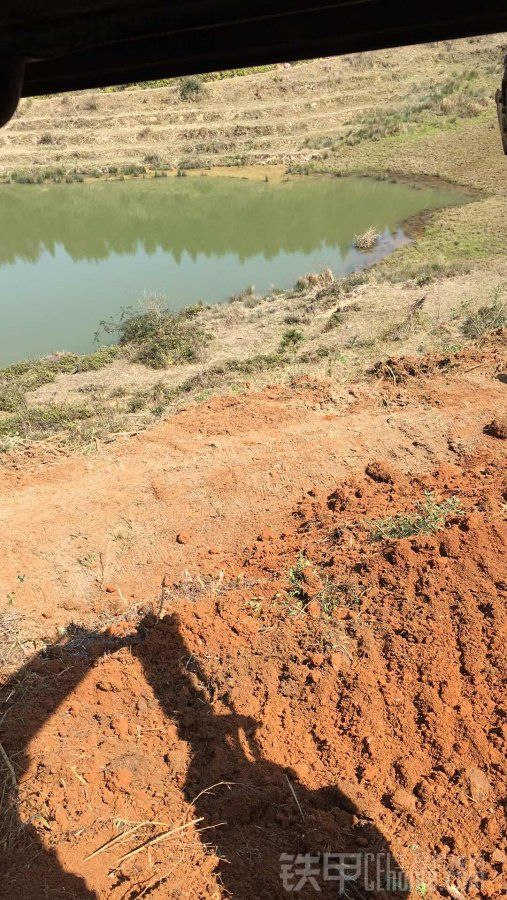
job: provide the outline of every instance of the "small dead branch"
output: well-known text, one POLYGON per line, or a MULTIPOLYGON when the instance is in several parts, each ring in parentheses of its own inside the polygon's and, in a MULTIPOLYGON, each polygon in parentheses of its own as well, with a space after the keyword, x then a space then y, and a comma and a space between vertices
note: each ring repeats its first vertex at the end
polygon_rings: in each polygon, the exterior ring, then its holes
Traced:
POLYGON ((0 753, 6 765, 9 772, 14 790, 17 791, 18 789, 18 785, 17 780, 13 766, 1 742, 0 743, 0 753))
POLYGON ((153 823, 148 821, 144 821, 125 831, 124 831, 110 839, 90 854, 85 857, 83 861, 87 861, 104 852, 111 848, 128 837, 132 835, 142 828, 153 823))
POLYGON ((302 819, 304 821, 305 817, 301 806, 297 796, 294 788, 290 780, 286 774, 285 776, 291 792, 296 804, 302 819))
POLYGON ((170 829, 149 839, 142 844, 122 856, 117 862, 117 866, 119 866, 140 852, 151 847, 188 828, 204 820, 204 817, 198 817, 182 825, 170 829))

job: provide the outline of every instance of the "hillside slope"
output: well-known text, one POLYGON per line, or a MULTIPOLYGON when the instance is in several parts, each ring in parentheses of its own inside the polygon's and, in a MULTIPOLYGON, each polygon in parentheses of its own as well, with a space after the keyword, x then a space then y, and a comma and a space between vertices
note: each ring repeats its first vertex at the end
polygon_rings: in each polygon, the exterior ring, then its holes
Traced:
POLYGON ((358 152, 348 145, 358 139, 428 131, 431 135, 442 126, 457 131, 464 120, 480 118, 484 128, 483 110, 493 111, 493 93, 499 82, 505 38, 504 34, 309 62, 248 75, 203 83, 199 90, 183 97, 179 80, 162 87, 109 92, 97 91, 23 101, 13 121, 0 134, 0 173, 48 168, 69 172, 99 173, 114 168, 144 165, 149 169, 268 163, 303 164, 341 156, 346 167, 358 161, 358 152))

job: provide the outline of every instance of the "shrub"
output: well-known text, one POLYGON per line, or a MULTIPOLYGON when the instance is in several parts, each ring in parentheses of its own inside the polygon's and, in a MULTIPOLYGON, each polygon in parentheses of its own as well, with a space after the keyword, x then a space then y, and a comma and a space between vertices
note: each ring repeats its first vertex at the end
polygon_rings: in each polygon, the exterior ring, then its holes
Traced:
POLYGON ((0 389, 0 411, 5 412, 14 412, 22 406, 24 399, 24 394, 16 385, 0 389))
POLYGON ((299 330, 295 328, 288 328, 283 333, 279 346, 279 351, 282 353, 289 351, 295 351, 301 344, 304 340, 304 334, 299 330))
POLYGON ((47 145, 52 144, 56 141, 55 140, 52 134, 48 132, 44 132, 40 137, 38 140, 38 144, 41 145, 47 145))
POLYGON ((101 347, 92 353, 76 357, 76 371, 82 372, 95 371, 111 363, 120 356, 120 348, 117 346, 101 347))
POLYGON ((475 312, 470 314, 465 320, 462 327, 463 333, 469 338, 477 340, 489 332, 502 327, 507 323, 507 304, 500 300, 499 291, 497 291, 494 296, 491 302, 478 308, 475 312))
POLYGON ((156 295, 150 295, 144 300, 141 311, 124 310, 118 319, 100 323, 101 327, 106 333, 118 335, 118 344, 131 350, 135 359, 152 368, 162 368, 180 362, 189 362, 197 359, 199 351, 208 340, 208 335, 192 321, 198 310, 185 311, 175 314, 165 308, 163 298, 156 295))
POLYGON ((192 76, 187 76, 180 79, 180 98, 185 101, 188 100, 197 100, 202 91, 202 78, 197 75, 190 75, 192 76))
POLYGON ((354 237, 354 246, 361 251, 367 251, 373 248, 377 243, 379 236, 378 230, 372 226, 363 233, 354 237))

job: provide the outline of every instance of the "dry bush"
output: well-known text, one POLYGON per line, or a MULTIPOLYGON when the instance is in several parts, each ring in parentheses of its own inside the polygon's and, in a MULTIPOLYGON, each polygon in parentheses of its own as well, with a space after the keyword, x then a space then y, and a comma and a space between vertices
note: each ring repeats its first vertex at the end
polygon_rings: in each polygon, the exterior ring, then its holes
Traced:
POLYGON ((363 233, 354 237, 354 246, 361 251, 367 251, 373 248, 376 244, 379 237, 379 233, 375 227, 371 226, 363 233))

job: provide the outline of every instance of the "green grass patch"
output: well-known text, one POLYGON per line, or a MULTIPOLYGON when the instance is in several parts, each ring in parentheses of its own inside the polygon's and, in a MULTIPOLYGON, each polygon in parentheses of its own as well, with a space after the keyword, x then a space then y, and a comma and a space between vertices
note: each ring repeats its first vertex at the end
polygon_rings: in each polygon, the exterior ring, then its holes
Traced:
POLYGON ((282 335, 279 346, 279 351, 282 355, 287 352, 295 352, 298 348, 305 340, 303 332, 296 328, 292 327, 285 330, 282 335))
POLYGON ((117 346, 99 348, 91 354, 80 355, 71 353, 63 353, 36 360, 26 360, 11 365, 0 371, 0 412, 16 412, 24 407, 26 395, 45 384, 54 382, 58 374, 73 374, 78 372, 95 371, 111 363, 121 355, 121 349, 117 346))
POLYGON ((452 76, 439 85, 429 84, 426 92, 402 106, 391 110, 379 109, 360 117, 358 121, 350 123, 352 127, 342 140, 349 146, 354 146, 364 141, 377 141, 434 126, 440 129, 447 124, 453 125, 466 118, 472 118, 481 115, 485 108, 491 101, 491 91, 487 83, 477 83, 476 70, 470 69, 452 76))
POLYGON ((146 298, 139 312, 130 308, 123 311, 118 318, 102 322, 99 331, 116 336, 119 347, 129 351, 131 358, 155 369, 161 369, 179 363, 196 361, 210 337, 194 320, 201 307, 188 308, 177 314, 171 312, 164 305, 164 299, 156 294, 146 298))
POLYGON ((69 429, 79 422, 90 418, 96 414, 97 410, 85 405, 64 404, 38 405, 29 405, 25 404, 22 408, 18 408, 14 414, 0 419, 0 441, 10 438, 15 438, 29 440, 40 440, 60 431, 69 429))
POLYGON ((396 540, 421 534, 432 534, 444 527, 448 517, 452 515, 463 515, 460 498, 454 496, 439 502, 435 499, 434 494, 426 491, 424 502, 418 504, 417 510, 413 513, 403 513, 377 520, 370 525, 370 536, 372 541, 389 540, 396 540))

